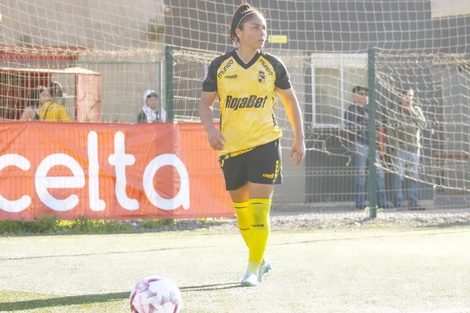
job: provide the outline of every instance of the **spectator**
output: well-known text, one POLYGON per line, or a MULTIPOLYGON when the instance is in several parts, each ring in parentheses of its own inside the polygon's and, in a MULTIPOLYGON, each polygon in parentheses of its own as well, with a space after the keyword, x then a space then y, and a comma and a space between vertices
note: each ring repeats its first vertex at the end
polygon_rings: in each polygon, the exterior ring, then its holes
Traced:
POLYGON ((390 153, 395 172, 393 187, 395 194, 394 204, 398 208, 403 207, 403 186, 405 175, 405 171, 408 171, 410 179, 408 181, 409 192, 408 209, 424 209, 419 206, 418 183, 420 156, 420 141, 421 131, 426 125, 426 119, 420 107, 413 105, 414 91, 411 89, 401 93, 398 99, 399 104, 394 107, 389 113, 389 118, 387 130, 390 153))
POLYGON ((166 119, 166 113, 164 109, 159 107, 159 97, 157 93, 153 90, 150 89, 145 92, 144 97, 144 104, 141 111, 139 113, 137 119, 137 123, 147 123, 164 122, 166 119), (161 115, 160 113, 161 110, 161 115))
POLYGON ((62 105, 64 105, 63 100, 63 94, 62 87, 60 83, 56 81, 52 81, 49 86, 50 101, 52 101, 62 105))
POLYGON ((72 121, 64 106, 60 104, 62 95, 62 88, 59 82, 51 82, 49 89, 49 93, 51 97, 41 108, 39 113, 40 117, 40 120, 51 121, 63 121, 68 122, 72 121))
MULTIPOLYGON (((353 138, 355 154, 354 159, 355 166, 358 172, 355 178, 355 204, 357 209, 363 210, 366 206, 366 187, 365 189, 367 163, 369 151, 369 143, 368 120, 369 116, 367 110, 367 97, 366 99, 367 88, 360 86, 355 86, 352 90, 352 95, 354 103, 349 106, 345 114, 346 127, 355 134, 353 138)), ((385 177, 382 167, 376 167, 376 178, 378 195, 377 204, 379 208, 390 208, 391 206, 386 199, 385 188, 385 177)), ((380 159, 379 151, 376 151, 376 162, 379 163, 380 159)))
POLYGON ((47 88, 43 86, 37 86, 31 93, 28 101, 28 105, 23 112, 20 118, 22 120, 29 121, 38 120, 40 119, 39 112, 40 108, 48 101, 49 97, 49 93, 47 88))

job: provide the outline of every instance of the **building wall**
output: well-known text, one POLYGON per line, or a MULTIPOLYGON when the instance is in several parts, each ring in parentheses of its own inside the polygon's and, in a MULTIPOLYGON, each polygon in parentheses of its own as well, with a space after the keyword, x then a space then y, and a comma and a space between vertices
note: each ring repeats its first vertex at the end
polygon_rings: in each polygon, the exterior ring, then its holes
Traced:
POLYGON ((0 5, 2 19, 0 23, 0 43, 17 45, 24 44, 31 44, 43 46, 77 46, 95 50, 126 50, 132 48, 148 48, 153 49, 158 46, 155 41, 149 39, 149 23, 157 23, 164 24, 164 7, 163 0, 148 1, 142 0, 129 1, 125 0, 106 1, 102 0, 93 1, 83 0, 37 0, 32 3, 28 0, 7 0, 0 5))
MULTIPOLYGON (((364 52, 373 47, 386 50, 461 53, 469 52, 468 40, 470 35, 468 31, 456 37, 452 32, 463 25, 470 25, 470 3, 465 0, 458 0, 460 10, 453 13, 458 15, 439 17, 445 15, 446 6, 431 5, 430 0, 412 1, 327 1, 322 0, 302 1, 252 0, 251 4, 262 9, 267 18, 269 33, 273 35, 286 35, 289 41, 284 44, 267 44, 266 48, 306 51, 318 53, 331 52, 364 52)), ((167 0, 166 4, 171 7, 172 15, 166 16, 165 20, 168 30, 167 44, 223 52, 231 45, 228 36, 231 19, 235 8, 241 1, 231 0, 219 2, 184 0, 167 0)))

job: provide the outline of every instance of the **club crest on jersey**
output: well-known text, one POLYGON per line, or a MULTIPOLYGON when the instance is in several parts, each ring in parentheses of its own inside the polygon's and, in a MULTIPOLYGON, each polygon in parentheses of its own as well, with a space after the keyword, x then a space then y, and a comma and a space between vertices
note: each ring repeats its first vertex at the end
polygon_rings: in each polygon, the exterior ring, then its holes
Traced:
POLYGON ((265 73, 263 71, 259 71, 258 80, 260 83, 264 83, 265 81, 265 73))

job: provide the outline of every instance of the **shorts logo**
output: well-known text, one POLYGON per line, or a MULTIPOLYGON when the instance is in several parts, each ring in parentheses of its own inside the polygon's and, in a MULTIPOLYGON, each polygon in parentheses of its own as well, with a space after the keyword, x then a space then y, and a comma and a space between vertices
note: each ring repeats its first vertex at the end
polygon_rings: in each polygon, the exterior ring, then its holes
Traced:
POLYGON ((275 170, 274 173, 270 174, 262 174, 262 177, 270 179, 275 179, 279 172, 279 162, 280 164, 279 160, 276 160, 275 170))
POLYGON ((272 179, 276 178, 276 177, 279 172, 279 160, 277 160, 276 163, 276 168, 274 169, 274 173, 270 174, 263 174, 263 177, 266 178, 272 179))
POLYGON ((265 73, 263 71, 259 71, 258 80, 260 83, 264 83, 265 81, 265 73))

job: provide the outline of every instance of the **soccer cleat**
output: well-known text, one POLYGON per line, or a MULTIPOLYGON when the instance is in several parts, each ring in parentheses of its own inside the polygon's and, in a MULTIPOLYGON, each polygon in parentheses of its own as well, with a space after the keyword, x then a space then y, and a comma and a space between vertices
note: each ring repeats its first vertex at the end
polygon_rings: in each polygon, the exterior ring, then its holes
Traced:
POLYGON ((261 264, 261 265, 258 271, 258 282, 260 282, 262 281, 262 277, 272 269, 272 265, 271 261, 265 258, 261 264))
POLYGON ((246 272, 246 273, 240 283, 242 287, 253 287, 258 285, 258 281, 257 276, 255 273, 251 272, 246 272))

